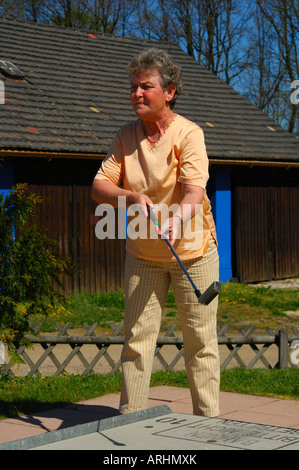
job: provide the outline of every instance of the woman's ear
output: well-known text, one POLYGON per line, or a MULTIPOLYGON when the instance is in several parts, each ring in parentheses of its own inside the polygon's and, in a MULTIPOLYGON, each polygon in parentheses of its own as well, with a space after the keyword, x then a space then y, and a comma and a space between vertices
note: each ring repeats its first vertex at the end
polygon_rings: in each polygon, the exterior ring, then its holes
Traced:
POLYGON ((166 102, 170 103, 172 100, 175 94, 176 90, 176 89, 175 85, 168 85, 166 92, 166 102))

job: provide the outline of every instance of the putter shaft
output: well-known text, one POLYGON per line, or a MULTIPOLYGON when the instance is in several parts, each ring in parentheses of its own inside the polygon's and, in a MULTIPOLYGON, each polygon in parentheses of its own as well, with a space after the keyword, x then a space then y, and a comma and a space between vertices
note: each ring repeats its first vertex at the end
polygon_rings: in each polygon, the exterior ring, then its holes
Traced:
MULTIPOLYGON (((207 290, 202 294, 197 288, 178 255, 174 248, 166 237, 160 236, 167 244, 170 249, 177 260, 184 273, 187 277, 193 288, 196 295, 198 299, 198 302, 204 305, 208 305, 219 293, 221 289, 221 285, 219 282, 215 281, 211 284, 207 290)), ((150 218, 153 222, 153 223, 159 227, 161 226, 151 208, 148 205, 148 210, 150 218)))

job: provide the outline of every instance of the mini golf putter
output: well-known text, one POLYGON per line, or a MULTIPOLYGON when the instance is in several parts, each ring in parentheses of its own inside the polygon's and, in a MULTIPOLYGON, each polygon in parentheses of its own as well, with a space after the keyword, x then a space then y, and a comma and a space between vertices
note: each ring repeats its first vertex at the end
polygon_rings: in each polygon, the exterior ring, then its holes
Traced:
MULTIPOLYGON (((221 286, 220 282, 214 281, 208 288, 205 292, 201 293, 197 288, 191 278, 185 267, 182 262, 175 250, 169 241, 166 237, 160 236, 165 241, 180 265, 184 273, 187 277, 193 288, 196 295, 198 299, 198 302, 204 305, 208 305, 220 292, 221 286)), ((161 226, 151 208, 148 205, 148 210, 149 216, 153 223, 159 227, 161 226)))

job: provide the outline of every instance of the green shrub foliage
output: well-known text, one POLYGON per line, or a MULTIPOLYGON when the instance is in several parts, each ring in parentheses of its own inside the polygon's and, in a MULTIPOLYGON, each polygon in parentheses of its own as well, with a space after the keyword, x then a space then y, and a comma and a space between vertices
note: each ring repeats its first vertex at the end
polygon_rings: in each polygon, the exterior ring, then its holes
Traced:
POLYGON ((30 332, 29 320, 34 316, 42 314, 47 315, 56 300, 63 300, 63 286, 61 280, 61 274, 73 275, 77 268, 72 261, 60 256, 58 242, 47 235, 44 228, 31 223, 38 207, 44 202, 40 196, 29 191, 26 184, 15 185, 5 199, 0 193, 0 340, 6 343, 11 354, 22 345, 29 345, 25 335, 30 332))

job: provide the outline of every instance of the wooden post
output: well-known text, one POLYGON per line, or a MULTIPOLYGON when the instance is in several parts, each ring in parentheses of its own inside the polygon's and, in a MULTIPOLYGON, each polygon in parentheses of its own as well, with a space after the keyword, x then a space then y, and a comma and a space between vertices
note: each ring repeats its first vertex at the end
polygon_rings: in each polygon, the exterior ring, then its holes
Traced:
POLYGON ((288 357, 289 353, 288 342, 288 332, 285 328, 281 328, 279 329, 278 338, 278 349, 279 347, 278 356, 278 368, 281 369, 286 369, 288 366, 288 357))

